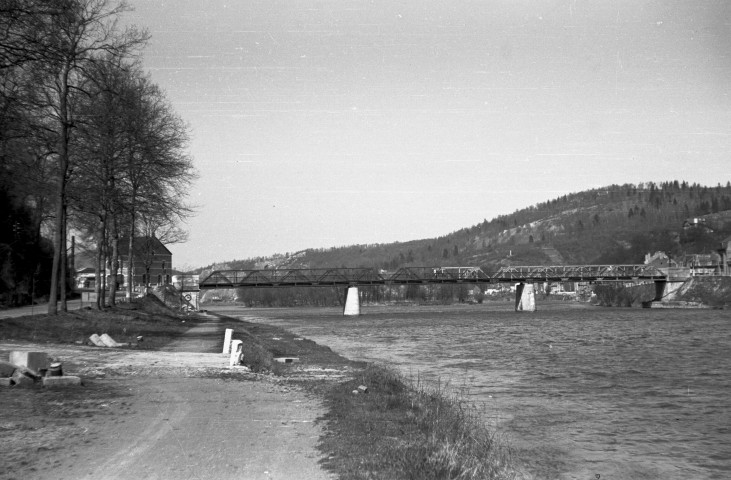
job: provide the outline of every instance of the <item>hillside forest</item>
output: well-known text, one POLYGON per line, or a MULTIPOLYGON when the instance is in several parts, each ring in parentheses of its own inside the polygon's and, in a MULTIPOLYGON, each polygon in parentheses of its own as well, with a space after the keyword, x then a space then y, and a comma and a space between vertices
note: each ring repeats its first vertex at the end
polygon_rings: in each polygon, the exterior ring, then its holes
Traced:
MULTIPOLYGON (((686 255, 715 253, 723 239, 731 236, 731 183, 711 187, 680 181, 614 185, 561 196, 442 236, 426 239, 385 244, 338 246, 277 254, 272 256, 222 262, 197 270, 203 277, 213 270, 232 269, 354 267, 367 267, 389 272, 408 266, 479 266, 489 273, 510 265, 627 264, 643 263, 646 254, 661 251, 680 263, 686 255)), ((338 301, 335 293, 313 289, 286 293, 282 291, 240 291, 239 296, 251 299, 251 303, 276 304, 296 301, 317 304, 338 301)), ((457 298, 465 292, 450 292, 457 298)), ((438 292, 434 295, 450 296, 438 292)))

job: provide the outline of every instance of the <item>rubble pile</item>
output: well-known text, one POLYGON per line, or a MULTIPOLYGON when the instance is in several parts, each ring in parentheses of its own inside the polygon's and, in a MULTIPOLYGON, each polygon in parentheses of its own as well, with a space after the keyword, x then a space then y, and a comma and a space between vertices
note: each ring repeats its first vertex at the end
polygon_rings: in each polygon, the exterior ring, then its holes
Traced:
MULTIPOLYGON (((106 333, 103 333, 101 336, 95 333, 88 338, 87 345, 93 346, 104 347, 135 347, 138 345, 135 343, 121 343, 116 341, 110 336, 106 333)), ((137 336, 138 341, 142 341, 142 336, 137 336)))
POLYGON ((0 360, 0 386, 32 386, 36 384, 41 384, 45 387, 68 386, 81 385, 81 378, 77 376, 63 375, 62 364, 56 359, 50 358, 46 352, 14 351, 10 353, 8 362, 0 360))

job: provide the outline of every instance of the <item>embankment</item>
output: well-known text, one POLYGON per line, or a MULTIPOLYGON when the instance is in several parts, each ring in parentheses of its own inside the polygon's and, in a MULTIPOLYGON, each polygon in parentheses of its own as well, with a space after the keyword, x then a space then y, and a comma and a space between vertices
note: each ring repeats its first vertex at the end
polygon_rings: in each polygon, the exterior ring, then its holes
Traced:
POLYGON ((597 300, 597 304, 603 306, 627 307, 678 308, 731 308, 731 277, 710 276, 693 277, 685 282, 681 287, 671 292, 667 292, 660 301, 655 301, 656 291, 654 283, 627 287, 621 284, 601 284, 596 286, 594 290, 597 300))
POLYGON ((670 294, 663 298, 661 304, 668 306, 694 306, 716 308, 731 308, 731 277, 713 276, 706 277, 693 277, 687 281, 675 292, 670 294))

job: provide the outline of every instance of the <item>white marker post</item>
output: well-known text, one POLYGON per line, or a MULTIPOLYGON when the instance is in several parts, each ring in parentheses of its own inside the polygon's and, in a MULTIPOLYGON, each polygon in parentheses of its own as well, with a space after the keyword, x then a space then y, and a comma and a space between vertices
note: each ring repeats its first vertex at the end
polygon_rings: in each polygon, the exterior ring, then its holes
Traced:
POLYGON ((230 368, 235 365, 239 365, 239 358, 241 354, 242 350, 242 340, 233 340, 231 343, 230 368))
POLYGON ((233 331, 233 329, 226 329, 225 334, 223 348, 222 354, 229 354, 231 351, 231 342, 233 331))

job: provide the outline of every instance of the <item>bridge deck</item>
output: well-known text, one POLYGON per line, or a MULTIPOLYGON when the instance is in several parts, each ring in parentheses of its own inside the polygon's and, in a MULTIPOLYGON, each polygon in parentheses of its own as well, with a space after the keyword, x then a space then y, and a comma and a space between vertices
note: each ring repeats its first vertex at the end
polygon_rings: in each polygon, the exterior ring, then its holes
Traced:
POLYGON ((576 265, 574 266, 520 266, 504 267, 492 275, 486 273, 479 267, 404 267, 392 273, 385 273, 369 268, 280 269, 248 270, 228 270, 214 271, 200 283, 200 289, 252 287, 335 286, 358 286, 381 285, 489 283, 503 282, 510 283, 545 281, 581 281, 666 280, 668 275, 655 267, 644 265, 576 265))

